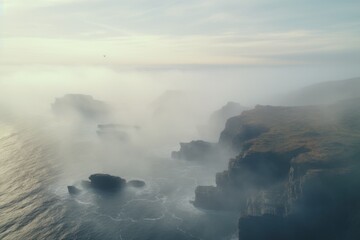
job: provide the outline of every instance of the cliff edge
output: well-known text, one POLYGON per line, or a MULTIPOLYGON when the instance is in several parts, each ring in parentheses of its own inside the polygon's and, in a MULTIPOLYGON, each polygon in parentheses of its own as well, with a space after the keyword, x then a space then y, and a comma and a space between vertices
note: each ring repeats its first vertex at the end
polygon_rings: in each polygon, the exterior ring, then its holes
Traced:
POLYGON ((219 143, 233 149, 239 153, 237 157, 231 159, 227 170, 216 175, 216 186, 200 186, 196 188, 194 205, 204 209, 238 211, 241 216, 239 223, 239 238, 243 240, 255 239, 352 239, 359 236, 360 215, 360 190, 359 164, 360 156, 360 99, 350 99, 329 105, 289 107, 263 106, 257 106, 254 110, 245 111, 239 116, 234 117, 228 120, 225 129, 221 135, 219 143))

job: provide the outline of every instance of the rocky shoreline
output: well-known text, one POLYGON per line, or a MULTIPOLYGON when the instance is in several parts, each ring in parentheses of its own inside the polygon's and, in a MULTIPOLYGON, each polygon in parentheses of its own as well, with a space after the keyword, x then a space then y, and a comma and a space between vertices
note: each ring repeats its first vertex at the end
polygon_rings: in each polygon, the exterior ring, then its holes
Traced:
POLYGON ((360 100, 356 99, 325 106, 289 107, 257 106, 254 110, 246 111, 239 116, 229 119, 224 130, 221 135, 219 143, 230 147, 239 152, 238 156, 230 160, 227 170, 216 175, 216 186, 198 186, 195 191, 195 198, 194 205, 200 208, 213 210, 238 211, 241 217, 239 221, 239 239, 243 240, 262 239, 354 239, 360 235, 354 223, 359 223, 359 207, 360 194, 350 189, 358 189, 360 181, 356 174, 360 173, 357 161, 360 151, 355 147, 360 141, 360 111, 360 100))

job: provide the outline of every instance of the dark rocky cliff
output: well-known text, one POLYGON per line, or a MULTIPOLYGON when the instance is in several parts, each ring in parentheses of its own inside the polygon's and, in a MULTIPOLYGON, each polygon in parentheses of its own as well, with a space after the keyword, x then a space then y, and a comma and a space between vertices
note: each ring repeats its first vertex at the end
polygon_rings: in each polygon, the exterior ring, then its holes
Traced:
POLYGON ((253 110, 243 112, 240 116, 229 119, 220 138, 220 144, 230 147, 238 152, 238 156, 230 160, 228 169, 216 175, 216 186, 200 186, 196 189, 194 205, 205 209, 238 211, 241 216, 239 223, 239 236, 241 240, 255 239, 359 239, 360 214, 360 179, 359 175, 360 141, 360 99, 352 99, 329 105, 319 106, 289 107, 258 106, 253 110))

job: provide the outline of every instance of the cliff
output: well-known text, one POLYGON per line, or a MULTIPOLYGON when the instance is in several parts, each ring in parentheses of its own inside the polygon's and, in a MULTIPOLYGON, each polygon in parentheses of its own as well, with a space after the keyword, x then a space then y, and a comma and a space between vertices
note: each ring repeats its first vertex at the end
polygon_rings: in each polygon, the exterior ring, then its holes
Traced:
POLYGON ((228 170, 216 175, 216 186, 200 186, 196 189, 194 205, 206 209, 239 211, 241 217, 239 224, 239 236, 241 240, 254 239, 326 239, 353 239, 358 233, 360 207, 358 203, 360 199, 359 189, 360 185, 359 170, 360 146, 360 99, 352 99, 330 105, 316 106, 288 107, 260 106, 229 119, 219 141, 224 146, 229 146, 240 154, 229 162, 228 170))

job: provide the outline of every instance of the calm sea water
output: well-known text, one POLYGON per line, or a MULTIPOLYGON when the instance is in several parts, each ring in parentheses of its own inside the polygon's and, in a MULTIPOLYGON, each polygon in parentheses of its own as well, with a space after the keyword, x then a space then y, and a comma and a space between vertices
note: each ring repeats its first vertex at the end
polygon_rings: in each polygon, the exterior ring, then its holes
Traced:
MULTIPOLYGON (((100 196, 85 191, 77 197, 71 197, 67 192, 66 186, 70 184, 78 184, 77 181, 86 178, 98 165, 93 162, 101 156, 91 153, 94 142, 67 143, 74 146, 73 150, 80 159, 89 159, 87 163, 82 160, 65 159, 75 154, 64 154, 63 150, 55 140, 46 136, 44 129, 40 130, 36 127, 26 124, 0 124, 0 239, 86 239, 163 240, 201 239, 208 240, 235 239, 238 214, 204 211, 194 208, 190 202, 193 198, 196 185, 213 181, 215 174, 209 174, 205 167, 188 163, 175 163, 169 159, 163 159, 154 163, 154 169, 160 169, 144 177, 147 185, 143 190, 128 190, 117 196, 100 196), (70 167, 64 167, 71 161, 70 167)), ((116 163, 112 163, 111 167, 114 173, 125 171, 118 171, 116 163)), ((119 164, 119 168, 125 169, 123 165, 119 164)), ((100 172, 105 170, 100 168, 100 172)))

